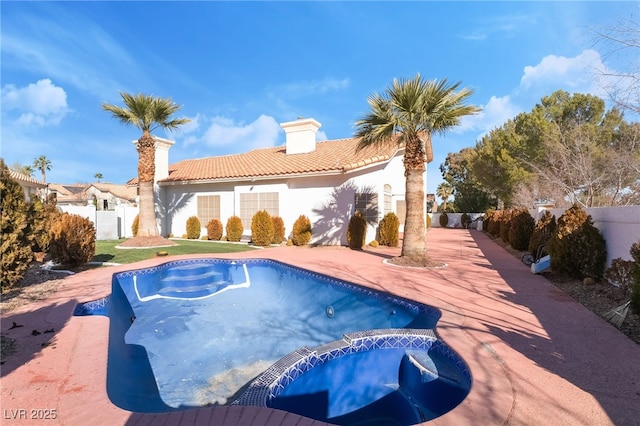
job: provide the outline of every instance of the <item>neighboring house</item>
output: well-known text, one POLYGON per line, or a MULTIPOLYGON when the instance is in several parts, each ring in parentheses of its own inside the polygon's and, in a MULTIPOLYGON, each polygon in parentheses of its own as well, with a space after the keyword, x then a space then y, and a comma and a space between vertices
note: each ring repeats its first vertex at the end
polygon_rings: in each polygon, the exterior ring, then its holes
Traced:
MULTIPOLYGON (((356 152, 358 139, 352 138, 316 142, 316 134, 321 124, 312 119, 300 119, 295 121, 281 124, 286 134, 286 145, 255 150, 242 154, 184 160, 169 166, 167 153, 173 142, 156 137, 156 181, 158 189, 157 210, 162 235, 181 236, 186 233, 186 221, 191 216, 198 216, 202 226, 202 235, 206 235, 206 225, 213 218, 219 219, 225 226, 229 217, 236 215, 242 219, 245 235, 250 235, 252 217, 258 210, 265 210, 273 216, 279 216, 284 220, 286 236, 290 236, 294 222, 301 215, 309 216, 312 226, 312 244, 346 244, 346 234, 348 223, 355 210, 362 211, 369 224, 366 241, 376 239, 377 224, 387 212, 396 212, 403 227, 405 216, 405 182, 403 160, 404 149, 394 142, 384 147, 372 147, 356 152)), ((431 146, 427 146, 428 160, 432 159, 431 146)), ((136 185, 135 179, 129 183, 136 185)))
POLYGON ((35 196, 37 196, 43 199, 47 189, 47 184, 32 177, 24 174, 9 170, 9 175, 13 180, 17 181, 24 191, 26 200, 29 201, 35 196))
POLYGON ((84 191, 88 199, 95 204, 98 210, 112 210, 118 205, 137 206, 137 188, 124 185, 119 185, 108 183, 93 183, 84 191))
POLYGON ((56 199, 56 205, 61 206, 65 206, 72 205, 76 206, 87 205, 87 201, 86 194, 83 193, 88 184, 63 184, 49 183, 49 192, 54 195, 56 199))
POLYGON ((95 205, 97 210, 112 210, 119 205, 135 206, 137 201, 137 189, 133 187, 108 183, 95 183, 91 184, 49 184, 50 192, 56 194, 57 206, 81 206, 90 204, 95 205))

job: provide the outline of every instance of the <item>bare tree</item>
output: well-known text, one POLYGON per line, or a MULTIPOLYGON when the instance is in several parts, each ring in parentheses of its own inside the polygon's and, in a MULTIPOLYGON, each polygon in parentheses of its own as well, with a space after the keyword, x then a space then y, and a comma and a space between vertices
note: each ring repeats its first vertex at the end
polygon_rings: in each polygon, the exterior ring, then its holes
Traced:
POLYGON ((607 59, 618 60, 620 64, 624 64, 625 68, 621 71, 616 71, 608 68, 600 71, 603 81, 602 86, 616 106, 623 110, 640 114, 640 24, 632 17, 621 21, 618 26, 591 30, 594 35, 594 45, 602 44, 606 46, 607 50, 603 56, 607 59))

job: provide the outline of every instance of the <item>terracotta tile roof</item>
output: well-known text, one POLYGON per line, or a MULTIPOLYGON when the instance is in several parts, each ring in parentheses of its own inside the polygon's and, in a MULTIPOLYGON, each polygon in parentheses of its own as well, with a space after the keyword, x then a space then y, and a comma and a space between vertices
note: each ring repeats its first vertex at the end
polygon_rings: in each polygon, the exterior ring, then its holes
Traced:
POLYGON ((137 189, 133 187, 129 187, 125 185, 114 184, 110 183, 93 183, 92 186, 101 191, 110 193, 116 197, 122 199, 130 201, 135 201, 137 194, 137 189))
POLYGON ((47 187, 47 184, 30 176, 10 170, 9 169, 9 174, 10 178, 14 180, 32 184, 36 186, 39 186, 43 188, 47 187))
MULTIPOLYGON (((269 148, 258 149, 241 154, 184 160, 169 166, 169 177, 160 182, 197 181, 237 179, 256 177, 273 177, 297 175, 327 173, 346 173, 365 166, 388 161, 398 153, 399 147, 395 142, 379 147, 371 147, 355 152, 359 140, 355 138, 347 138, 316 143, 316 149, 308 153, 286 155, 286 145, 269 148)), ((136 183, 137 178, 128 183, 136 183)))

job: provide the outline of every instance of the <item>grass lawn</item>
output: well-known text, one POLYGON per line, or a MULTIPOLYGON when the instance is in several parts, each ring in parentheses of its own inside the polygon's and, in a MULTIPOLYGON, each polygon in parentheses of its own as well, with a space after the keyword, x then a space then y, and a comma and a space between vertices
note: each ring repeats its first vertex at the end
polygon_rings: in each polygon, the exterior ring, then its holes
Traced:
POLYGON ((239 244, 219 242, 195 240, 174 240, 178 245, 169 247, 142 249, 119 249, 115 247, 126 240, 118 240, 96 241, 96 250, 92 261, 97 262, 110 262, 122 264, 131 263, 155 257, 157 252, 162 251, 166 251, 169 255, 190 254, 217 253, 224 253, 248 251, 256 249, 246 244, 239 244))

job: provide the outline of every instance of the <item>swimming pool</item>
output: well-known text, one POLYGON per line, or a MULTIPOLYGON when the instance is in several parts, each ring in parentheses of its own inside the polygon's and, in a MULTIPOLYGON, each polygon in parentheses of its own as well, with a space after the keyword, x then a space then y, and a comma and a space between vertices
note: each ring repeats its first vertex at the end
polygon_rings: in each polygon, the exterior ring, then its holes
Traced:
POLYGON ((465 363, 432 332, 441 314, 435 308, 272 260, 191 259, 169 262, 155 267, 114 274, 110 298, 79 305, 75 314, 107 314, 110 320, 107 392, 112 402, 121 408, 139 412, 162 412, 219 404, 238 404, 264 406, 282 409, 320 420, 343 424, 392 418, 394 424, 411 424, 437 417, 460 403, 469 392, 471 376, 465 363))

